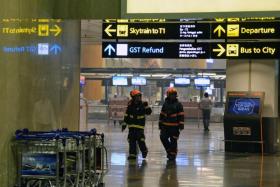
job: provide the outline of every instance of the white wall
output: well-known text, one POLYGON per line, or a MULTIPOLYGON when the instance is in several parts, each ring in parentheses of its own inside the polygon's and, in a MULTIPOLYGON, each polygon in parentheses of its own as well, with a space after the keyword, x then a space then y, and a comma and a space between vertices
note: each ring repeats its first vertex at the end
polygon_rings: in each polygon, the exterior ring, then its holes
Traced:
POLYGON ((263 113, 263 117, 278 117, 278 62, 275 60, 251 60, 251 68, 250 65, 249 60, 227 60, 227 67, 226 74, 227 72, 226 87, 226 91, 261 91, 265 92, 264 108, 263 113))
POLYGON ((279 0, 268 0, 264 1, 256 0, 201 0, 140 0, 142 1, 136 0, 127 0, 127 13, 183 13, 212 12, 228 12, 251 11, 277 11, 280 9, 280 5, 279 0))

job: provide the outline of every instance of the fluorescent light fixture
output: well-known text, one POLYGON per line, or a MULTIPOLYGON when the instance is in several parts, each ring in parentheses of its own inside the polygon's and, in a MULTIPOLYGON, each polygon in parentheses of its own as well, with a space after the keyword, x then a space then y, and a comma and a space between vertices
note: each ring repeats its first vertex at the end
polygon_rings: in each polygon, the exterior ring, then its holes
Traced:
POLYGON ((216 73, 198 73, 198 76, 212 76, 216 75, 216 73))
POLYGON ((214 63, 214 60, 213 59, 206 59, 206 63, 212 63, 210 64, 214 63))
POLYGON ((152 74, 152 77, 165 77, 171 75, 169 74, 152 74))
POLYGON ((121 76, 130 77, 134 76, 131 74, 117 74, 117 76, 121 76))
POLYGON ((149 74, 140 74, 140 77, 151 77, 151 75, 149 74))

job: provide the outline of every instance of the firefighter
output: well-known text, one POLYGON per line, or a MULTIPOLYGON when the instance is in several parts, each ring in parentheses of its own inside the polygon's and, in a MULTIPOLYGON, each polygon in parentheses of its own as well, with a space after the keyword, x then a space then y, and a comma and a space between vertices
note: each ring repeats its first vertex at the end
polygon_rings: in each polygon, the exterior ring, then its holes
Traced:
POLYGON ((150 115, 152 112, 151 108, 149 107, 147 102, 142 102, 142 97, 141 99, 142 94, 139 90, 135 89, 130 92, 131 99, 132 98, 128 103, 127 109, 124 118, 124 122, 122 125, 122 131, 124 131, 127 125, 129 130, 128 136, 129 148, 129 154, 128 159, 136 159, 137 155, 137 142, 142 153, 142 158, 146 158, 148 151, 147 147, 146 147, 144 131, 145 123, 145 115, 150 115))
POLYGON ((167 93, 166 91, 167 96, 161 110, 159 120, 160 138, 163 145, 167 153, 167 158, 170 160, 174 160, 176 159, 177 151, 177 141, 179 137, 180 131, 184 129, 184 113, 182 104, 178 101, 177 96, 177 92, 175 88, 168 88, 167 93))

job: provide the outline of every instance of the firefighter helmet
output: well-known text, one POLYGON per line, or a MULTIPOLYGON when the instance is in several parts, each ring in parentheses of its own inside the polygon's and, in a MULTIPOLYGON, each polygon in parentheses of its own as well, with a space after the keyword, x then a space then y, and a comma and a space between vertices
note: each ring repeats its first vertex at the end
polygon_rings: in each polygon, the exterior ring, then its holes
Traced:
POLYGON ((175 88, 171 87, 169 87, 166 92, 167 96, 169 96, 173 94, 177 96, 177 90, 175 88))
POLYGON ((141 96, 142 94, 139 90, 135 89, 131 91, 130 90, 130 95, 131 97, 138 96, 138 95, 141 96))

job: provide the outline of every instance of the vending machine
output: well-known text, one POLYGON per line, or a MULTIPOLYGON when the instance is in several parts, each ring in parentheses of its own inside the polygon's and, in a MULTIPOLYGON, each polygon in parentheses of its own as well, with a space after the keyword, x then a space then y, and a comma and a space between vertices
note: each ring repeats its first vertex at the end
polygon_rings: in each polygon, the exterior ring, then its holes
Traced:
POLYGON ((225 148, 226 152, 263 152, 264 148, 262 117, 262 112, 264 100, 264 92, 228 92, 227 95, 224 118, 224 126, 225 148))

